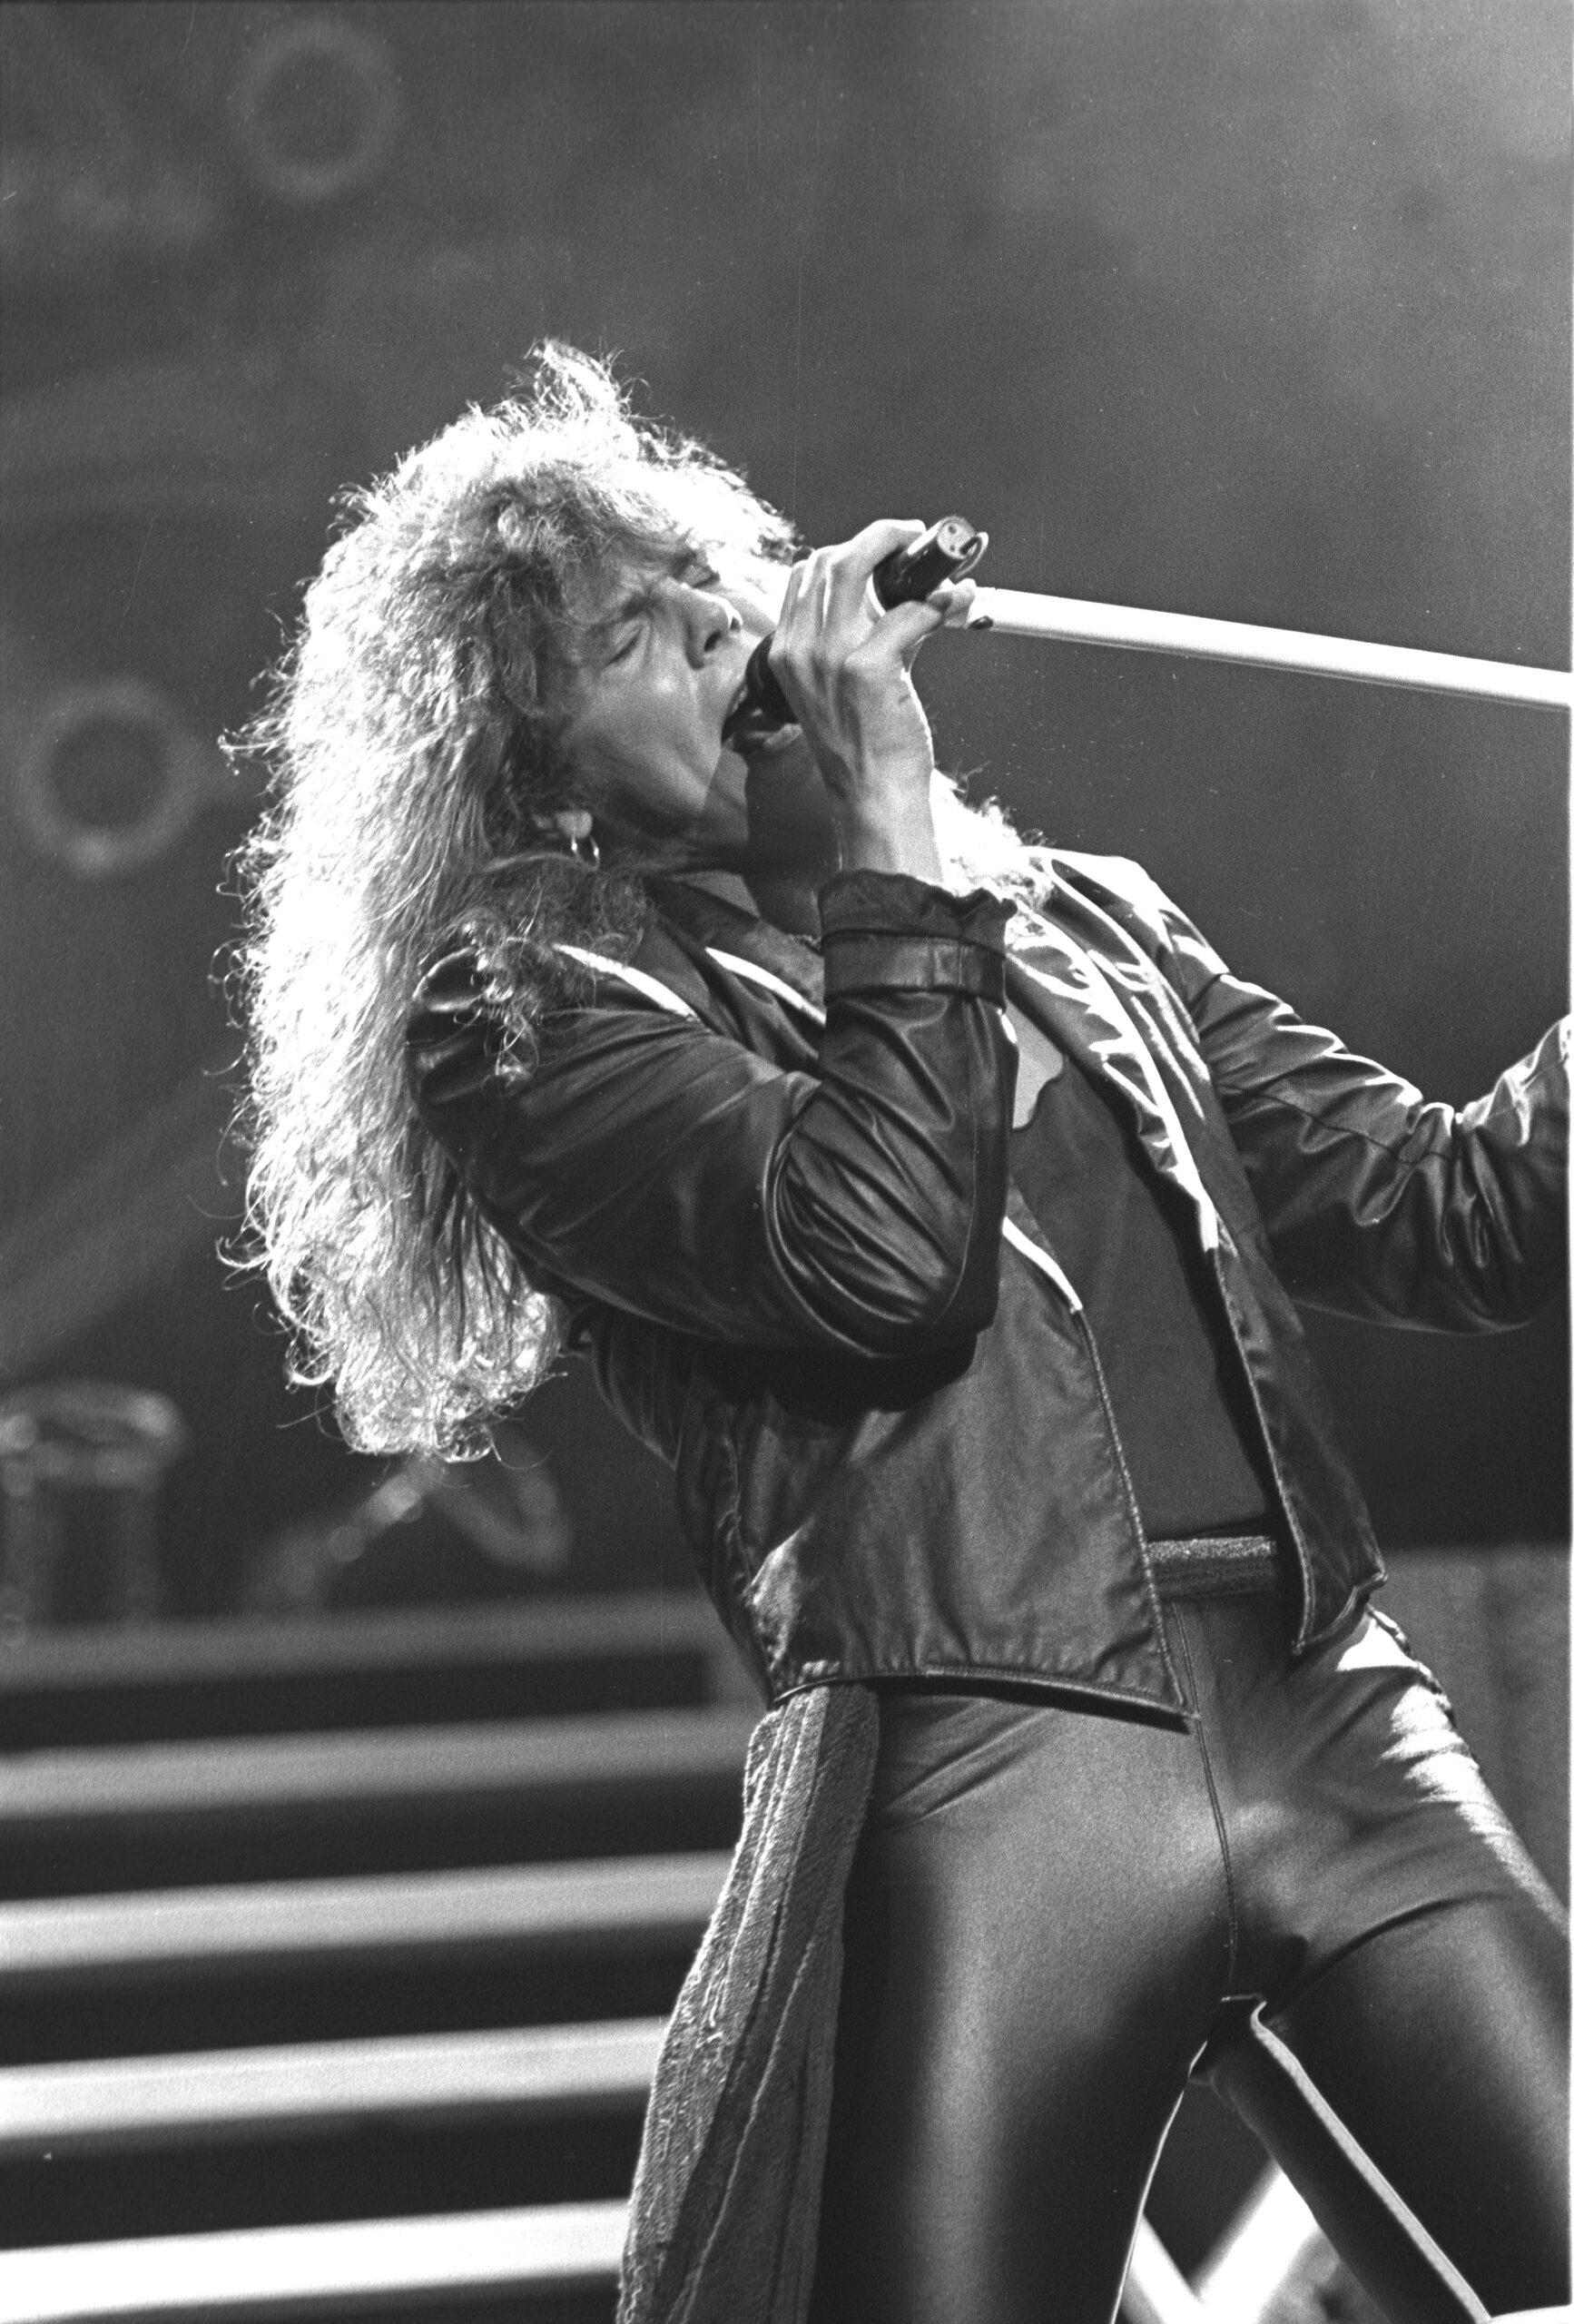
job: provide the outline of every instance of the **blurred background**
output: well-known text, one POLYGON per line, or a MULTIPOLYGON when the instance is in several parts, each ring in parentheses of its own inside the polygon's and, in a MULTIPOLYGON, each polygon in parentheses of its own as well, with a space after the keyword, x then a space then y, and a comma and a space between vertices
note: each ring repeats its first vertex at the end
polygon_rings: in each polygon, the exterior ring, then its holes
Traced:
MULTIPOLYGON (((167 1610, 235 1607, 283 1531, 370 1491, 384 1472, 345 1453, 311 1399, 287 1393, 269 1304, 215 1264, 241 1173, 215 1161, 236 1059, 213 963, 236 923, 224 862, 252 812, 213 741, 244 716, 328 537, 332 489, 377 472, 471 400, 494 399, 542 331, 620 355, 645 405, 708 438, 813 539, 839 539, 875 514, 963 510, 991 531, 989 577, 1004 584, 1534 663, 1567 661, 1570 458, 1567 449, 1567 10, 1561 0, 1296 5, 25 5, 0 8, 5 112, 0 505, 5 523, 5 1041, 0 1157, 1 1377, 125 1380, 173 1399, 189 1434, 161 1493, 157 1561, 167 1610)), ((943 639, 922 665, 942 759, 1058 842, 1139 855, 1236 965, 1444 1100, 1477 1096, 1559 1010, 1567 959, 1566 729, 1557 714, 1022 642, 943 639)), ((1567 1335, 1552 1315, 1526 1333, 1469 1343, 1313 1324, 1382 1536, 1395 1544, 1567 1535, 1567 1335)), ((523 1414, 586 1579, 674 1555, 661 1482, 565 1380, 523 1414)))
MULTIPOLYGON (((0 1096, 0 1378, 125 1380, 172 1398, 189 1433, 160 1496, 159 1586, 171 1610, 234 1607, 282 1532, 382 1481, 283 1380, 267 1303, 213 1256, 240 1198, 236 1160, 214 1163, 237 1055, 213 966, 235 923, 224 861, 252 812, 213 746, 247 712, 325 544, 334 488, 378 472, 471 399, 493 399, 539 333, 619 352, 646 406, 707 437, 815 541, 841 537, 876 513, 964 510, 992 531, 987 578, 1011 585, 1541 664, 1566 661, 1569 630, 1567 10, 1560 0, 1310 0, 1292 7, 1109 0, 1018 5, 25 5, 0 8, 5 99, 3 450, 5 713, 0 926, 7 993, 0 1096)), ((1562 1005, 1567 943, 1566 729, 1557 714, 1008 640, 941 640, 922 667, 942 760, 1060 843, 1137 854, 1236 965, 1442 1099, 1479 1095, 1562 1005)), ((1520 1334, 1467 1343, 1313 1324, 1382 1536, 1390 1544, 1564 1538, 1568 1523, 1566 1326, 1558 1314, 1520 1334)), ((641 1572, 674 1551, 661 1483, 567 1379, 524 1414, 584 1576, 641 1572)))
MULTIPOLYGON (((215 746, 250 711, 328 538, 331 497, 507 383, 539 334, 617 353, 644 405, 708 439, 818 542, 880 516, 965 512, 992 534, 985 578, 999 584, 1566 667, 1569 643, 1569 9, 1559 0, 1091 0, 496 5, 481 0, 254 6, 239 0, 9 0, 0 10, 0 1459, 6 1532, 0 1629, 15 1644, 67 1626, 690 1589, 664 1477, 566 1372, 508 1425, 498 1461, 457 1472, 364 1461, 343 1449, 320 1399, 285 1389, 282 1342, 263 1295, 215 1256, 240 1212, 241 1165, 224 1142, 239 1053, 219 980, 236 916, 225 861, 256 810, 215 746)), ((921 666, 941 761, 1059 843, 1137 855, 1238 968, 1444 1100, 1478 1096, 1565 1004, 1568 949, 1568 721, 1553 714, 1022 641, 942 638, 921 666)), ((1480 1748, 1560 1886, 1567 1846, 1560 1653, 1569 1518, 1567 1305, 1520 1333, 1465 1342, 1310 1322, 1395 1579, 1394 1601, 1459 1669, 1480 1748)))

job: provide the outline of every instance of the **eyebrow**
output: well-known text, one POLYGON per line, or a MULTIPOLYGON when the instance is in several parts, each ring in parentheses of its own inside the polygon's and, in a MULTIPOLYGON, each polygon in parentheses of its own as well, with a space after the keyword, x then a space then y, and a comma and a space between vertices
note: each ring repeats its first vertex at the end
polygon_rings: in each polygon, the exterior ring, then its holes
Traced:
POLYGON ((610 611, 592 625, 593 634, 602 634, 615 627, 633 615, 648 608, 654 598, 654 590, 653 583, 629 593, 619 600, 610 611))
POLYGON ((664 578, 681 578, 700 570, 712 575, 715 570, 709 559, 697 550, 686 549, 675 552, 667 562, 652 572, 638 587, 630 590, 604 617, 589 625, 589 635, 603 637, 623 623, 649 609, 654 600, 657 584, 664 578))

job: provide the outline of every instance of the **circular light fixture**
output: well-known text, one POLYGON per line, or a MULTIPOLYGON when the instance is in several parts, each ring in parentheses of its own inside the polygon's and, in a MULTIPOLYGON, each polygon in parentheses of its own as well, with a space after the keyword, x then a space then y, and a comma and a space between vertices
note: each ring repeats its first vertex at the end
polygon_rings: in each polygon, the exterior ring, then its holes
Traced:
POLYGON ((44 703, 24 743, 14 778, 14 802, 19 819, 36 845, 84 880, 115 877, 141 869, 169 852, 213 792, 211 754, 186 724, 177 706, 159 689, 139 678, 123 677, 82 682, 58 691, 44 703))
POLYGON ((228 94, 228 113, 236 154, 243 172, 262 192, 298 208, 322 204, 359 191, 376 178, 387 159, 400 125, 402 104, 398 74, 385 44, 369 29, 322 11, 278 25, 247 51, 228 94))

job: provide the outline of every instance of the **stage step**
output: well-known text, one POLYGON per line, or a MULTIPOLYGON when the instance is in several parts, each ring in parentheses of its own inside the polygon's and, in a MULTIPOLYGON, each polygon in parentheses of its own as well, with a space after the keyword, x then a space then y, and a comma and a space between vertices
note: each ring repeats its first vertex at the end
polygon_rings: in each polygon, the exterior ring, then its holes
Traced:
POLYGON ((0 2268, 0 2324, 253 2324, 253 2319, 323 2319, 513 2294, 525 2298, 613 2288, 625 2235, 626 2203, 600 2201, 449 2215, 159 2238, 13 2251, 0 2268))
MULTIPOLYGON (((563 2292, 605 2290, 609 2299, 615 2285, 626 2225, 627 2204, 615 2201, 443 2216, 150 2239, 9 2253, 0 2282, 0 2324, 279 2324, 279 2319, 323 2319, 509 2296, 527 2301, 563 2292)), ((1127 2324, 1202 2324, 1206 2314, 1145 2220, 1140 2222, 1122 2304, 1127 2324)))
POLYGON ((312 1974, 345 1965, 365 1974, 398 1965, 450 1968, 502 1955, 520 1968, 568 1946, 605 1953, 698 1942, 725 1876, 728 1856, 714 1852, 317 1881, 279 1882, 0 1905, 0 1997, 137 1987, 156 1980, 312 1974))
POLYGON ((202 2143, 340 2134, 389 2122, 425 2130, 444 2122, 500 2122, 641 2111, 665 2023, 657 2019, 316 2043, 0 2070, 0 2162, 11 2163, 202 2143))
POLYGON ((741 1776, 757 1709, 743 1704, 533 1720, 27 1752, 0 1761, 0 1848, 13 1896, 55 1895, 240 1878, 289 1878, 547 1856, 684 1850, 732 1843, 741 1808, 741 1776))
POLYGON ((44 1631, 0 1641, 0 1750, 323 1728, 403 1725, 757 1699, 751 1680, 707 1600, 674 1590, 268 1619, 190 1620, 44 1631))
POLYGON ((43 1834, 61 1837, 115 1822, 169 1825, 280 1815, 383 1816, 414 1806, 462 1804, 569 1789, 590 1795, 632 1784, 672 1785, 739 1772, 755 1714, 731 1708, 620 1713, 599 1717, 363 1731, 26 1753, 0 1765, 0 1850, 43 1834))

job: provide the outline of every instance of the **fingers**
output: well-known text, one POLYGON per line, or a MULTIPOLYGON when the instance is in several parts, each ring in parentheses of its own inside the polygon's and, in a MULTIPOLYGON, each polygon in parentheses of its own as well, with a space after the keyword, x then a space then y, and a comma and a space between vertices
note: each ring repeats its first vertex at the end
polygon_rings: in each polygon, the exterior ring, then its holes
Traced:
MULTIPOLYGON (((779 626, 786 629, 790 621, 821 635, 838 631, 847 637, 879 626, 885 616, 869 585, 877 567, 896 550, 917 539, 926 528, 920 520, 885 520, 871 523, 847 543, 818 550, 792 568, 779 626)), ((942 583, 927 601, 949 625, 961 625, 972 601, 973 583, 942 583)))
POLYGON ((976 595, 976 586, 969 580, 940 585, 927 600, 903 602, 882 615, 871 632, 865 652, 892 654, 909 669, 920 645, 941 627, 965 628, 976 595))
POLYGON ((860 658, 874 663, 884 659, 898 662, 904 667, 910 667, 921 644, 945 624, 944 608, 931 601, 904 602, 882 615, 860 651, 860 658))
POLYGON ((922 532, 923 525, 916 520, 881 520, 865 527, 852 541, 816 552, 791 567, 770 657, 770 665, 801 721, 815 722, 814 704, 827 704, 841 672, 861 687, 871 683, 880 691, 895 679, 905 692, 908 676, 922 642, 942 626, 965 626, 976 595, 972 580, 942 583, 927 600, 905 601, 889 611, 879 608, 869 579, 882 558, 922 532))
POLYGON ((800 599, 821 628, 838 628, 851 625, 861 627, 876 614, 869 582, 882 559, 918 537, 925 528, 920 520, 887 520, 868 525, 850 541, 814 551, 805 562, 800 599))
POLYGON ((929 602, 940 609, 943 625, 949 627, 964 627, 968 625, 977 595, 977 585, 971 578, 963 581, 944 584, 932 594, 929 602))
POLYGON ((854 586, 867 583, 882 559, 918 538, 926 528, 921 519, 895 520, 888 519, 872 522, 846 543, 823 552, 844 570, 854 586))
POLYGON ((903 824, 927 804, 933 756, 929 724, 908 673, 922 640, 949 621, 962 621, 972 600, 971 584, 944 585, 928 600, 881 609, 870 581, 880 560, 919 537, 926 527, 916 520, 884 520, 867 527, 849 543, 817 551, 791 569, 769 661, 833 802, 864 836, 885 818, 903 824))

